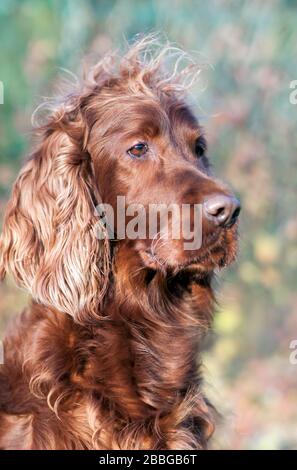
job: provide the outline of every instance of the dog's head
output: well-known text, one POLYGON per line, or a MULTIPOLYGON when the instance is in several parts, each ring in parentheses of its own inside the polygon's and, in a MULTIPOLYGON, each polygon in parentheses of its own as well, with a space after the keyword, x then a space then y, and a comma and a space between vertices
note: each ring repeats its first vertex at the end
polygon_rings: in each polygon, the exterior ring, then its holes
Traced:
POLYGON ((11 269, 19 284, 29 289, 36 300, 75 316, 79 321, 83 312, 95 313, 107 287, 111 254, 110 245, 118 243, 110 240, 110 224, 115 238, 137 253, 140 265, 156 270, 177 270, 189 267, 202 274, 229 263, 235 258, 237 221, 240 208, 239 203, 228 188, 211 175, 203 131, 184 99, 185 88, 181 82, 192 73, 193 65, 169 75, 161 64, 166 48, 147 60, 148 50, 152 45, 151 40, 142 40, 132 47, 125 56, 118 60, 113 56, 108 56, 95 66, 80 90, 72 93, 55 109, 43 130, 41 143, 24 168, 15 184, 13 195, 6 214, 1 242, 1 262, 2 274, 11 269), (95 209, 98 204, 105 209, 99 213, 95 209))

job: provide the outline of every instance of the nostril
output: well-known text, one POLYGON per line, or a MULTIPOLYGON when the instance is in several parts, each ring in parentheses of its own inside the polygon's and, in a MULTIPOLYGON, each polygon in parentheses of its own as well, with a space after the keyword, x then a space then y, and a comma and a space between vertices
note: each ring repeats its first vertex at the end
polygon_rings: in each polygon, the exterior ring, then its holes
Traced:
POLYGON ((237 220, 238 217, 240 213, 241 209, 241 207, 238 201, 237 202, 237 206, 234 211, 232 215, 232 220, 235 220, 233 221, 237 220))
POLYGON ((224 214, 225 210, 225 207, 221 207, 217 208, 213 214, 213 215, 217 216, 221 216, 219 215, 224 214))

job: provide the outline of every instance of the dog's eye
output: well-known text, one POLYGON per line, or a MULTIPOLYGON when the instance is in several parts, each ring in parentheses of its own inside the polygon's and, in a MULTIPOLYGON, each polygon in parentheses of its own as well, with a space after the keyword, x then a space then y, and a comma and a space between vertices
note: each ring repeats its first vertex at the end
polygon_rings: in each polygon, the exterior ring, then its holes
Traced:
POLYGON ((127 150, 128 155, 134 158, 136 157, 137 158, 144 156, 147 152, 148 151, 148 147, 146 143, 138 143, 127 150))
POLYGON ((196 141, 195 148, 195 152, 196 154, 199 158, 204 156, 206 152, 207 148, 207 146, 205 138, 202 136, 200 136, 196 141))

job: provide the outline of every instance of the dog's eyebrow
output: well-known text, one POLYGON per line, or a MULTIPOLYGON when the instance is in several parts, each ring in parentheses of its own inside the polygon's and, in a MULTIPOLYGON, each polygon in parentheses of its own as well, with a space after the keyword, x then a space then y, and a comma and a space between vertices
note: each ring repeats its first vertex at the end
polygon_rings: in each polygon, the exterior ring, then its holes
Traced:
POLYGON ((172 129, 175 136, 179 141, 184 143, 187 142, 191 145, 201 136, 203 135, 203 130, 195 116, 187 104, 182 102, 178 102, 176 103, 171 103, 167 111, 170 122, 171 129, 172 129))
POLYGON ((159 123, 154 121, 153 118, 149 118, 151 119, 146 119, 142 121, 136 122, 134 120, 133 126, 134 127, 132 127, 128 125, 126 126, 124 125, 122 129, 123 135, 128 138, 131 138, 139 136, 150 138, 156 137, 158 135, 162 132, 162 126, 159 125, 159 123))
POLYGON ((129 138, 141 135, 151 137, 158 135, 165 131, 170 125, 169 119, 165 112, 155 103, 144 103, 140 102, 138 103, 129 103, 123 106, 113 120, 113 127, 112 125, 113 132, 119 132, 125 137, 129 138))
POLYGON ((189 107, 184 103, 174 103, 169 106, 168 112, 169 120, 175 124, 181 124, 197 132, 198 132, 200 127, 198 122, 195 116, 189 107))

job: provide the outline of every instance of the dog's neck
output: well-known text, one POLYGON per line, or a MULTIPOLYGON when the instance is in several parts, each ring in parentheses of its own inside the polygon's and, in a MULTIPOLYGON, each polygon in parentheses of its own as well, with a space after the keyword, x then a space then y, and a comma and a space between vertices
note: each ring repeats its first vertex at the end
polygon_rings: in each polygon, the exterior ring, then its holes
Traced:
POLYGON ((208 279, 194 282, 186 274, 169 277, 162 273, 149 274, 147 270, 133 270, 133 256, 130 262, 123 263, 124 271, 120 273, 121 265, 117 260, 117 282, 107 305, 110 321, 106 322, 107 327, 100 329, 98 334, 103 338, 103 346, 108 344, 108 338, 113 335, 114 358, 109 354, 105 367, 108 373, 104 375, 104 395, 113 397, 116 408, 124 416, 133 420, 159 419, 163 434, 170 431, 178 422, 181 428, 186 427, 189 433, 195 434, 195 428, 206 440, 212 429, 208 404, 202 394, 198 363, 198 354, 201 341, 211 323, 213 300, 212 290, 208 279))

